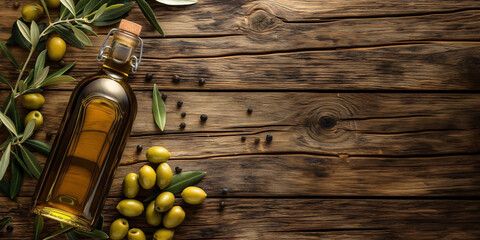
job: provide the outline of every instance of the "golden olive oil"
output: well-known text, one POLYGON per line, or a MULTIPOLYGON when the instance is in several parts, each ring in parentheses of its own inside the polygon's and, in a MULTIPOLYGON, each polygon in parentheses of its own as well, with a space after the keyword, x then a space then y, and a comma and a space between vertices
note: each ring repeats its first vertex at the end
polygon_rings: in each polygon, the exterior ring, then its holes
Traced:
POLYGON ((127 24, 134 24, 133 27, 140 27, 136 24, 126 21, 122 21, 120 29, 115 32, 111 46, 103 49, 109 49, 108 55, 100 72, 83 80, 77 85, 72 94, 46 164, 36 190, 32 212, 87 230, 93 229, 100 215, 127 140, 130 133, 137 109, 137 103, 134 93, 127 82, 132 63, 133 54, 141 41, 138 37, 139 31, 130 32, 121 27, 127 24))

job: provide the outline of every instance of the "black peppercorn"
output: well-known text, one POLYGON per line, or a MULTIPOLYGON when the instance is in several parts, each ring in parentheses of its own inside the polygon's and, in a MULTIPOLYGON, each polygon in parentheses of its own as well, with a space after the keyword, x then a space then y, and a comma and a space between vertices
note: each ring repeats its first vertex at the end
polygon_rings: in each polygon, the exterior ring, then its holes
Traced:
POLYGON ((223 210, 224 209, 226 205, 224 201, 221 201, 219 204, 220 211, 221 210, 223 210))
POLYGON ((208 117, 206 114, 201 114, 200 118, 202 122, 203 120, 203 122, 207 121, 208 117))
POLYGON ((6 232, 10 232, 9 233, 13 231, 14 230, 13 226, 9 225, 10 226, 7 226, 6 230, 8 231, 6 232))
POLYGON ((205 84, 206 80, 204 78, 200 78, 198 84, 201 86, 205 84))
POLYGON ((228 189, 227 188, 223 188, 221 192, 222 194, 226 195, 228 193, 228 189))
POLYGON ((256 137, 255 140, 255 144, 258 144, 260 142, 260 138, 256 137))
POLYGON ((185 118, 186 114, 186 112, 182 112, 181 115, 182 118, 185 118))
POLYGON ((177 104, 178 109, 179 108, 183 106, 183 101, 178 101, 177 104))
POLYGON ((162 93, 161 95, 164 102, 165 100, 166 102, 167 96, 168 98, 167 94, 162 93))
POLYGON ((249 108, 247 110, 248 115, 249 113, 250 115, 253 111, 253 109, 249 108))
POLYGON ((172 77, 172 81, 175 83, 179 83, 181 79, 179 75, 175 75, 172 77))
POLYGON ((139 144, 138 146, 137 144, 137 152, 141 152, 143 150, 143 146, 139 144))
POLYGON ((50 140, 51 139, 53 135, 51 131, 48 131, 47 130, 46 135, 47 140, 50 140))
POLYGON ((183 122, 178 126, 182 129, 184 129, 186 127, 186 123, 183 122))
POLYGON ((149 73, 147 73, 145 77, 146 82, 147 81, 151 81, 153 78, 153 74, 149 73))
POLYGON ((175 166, 175 173, 178 174, 182 172, 182 169, 181 168, 177 166, 176 168, 175 166))
POLYGON ((19 7, 20 6, 19 2, 15 2, 14 5, 13 5, 15 9, 19 7))
POLYGON ((242 142, 245 142, 246 141, 246 137, 244 136, 242 136, 241 139, 242 142))
POLYGON ((271 142, 273 140, 273 136, 269 134, 266 135, 266 140, 267 142, 271 142))

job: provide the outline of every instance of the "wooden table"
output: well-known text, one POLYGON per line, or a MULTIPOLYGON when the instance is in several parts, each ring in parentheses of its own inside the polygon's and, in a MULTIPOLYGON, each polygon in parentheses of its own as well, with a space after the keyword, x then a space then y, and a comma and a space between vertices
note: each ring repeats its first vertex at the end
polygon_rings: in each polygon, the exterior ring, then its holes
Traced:
MULTIPOLYGON (((198 4, 186 7, 169 7, 151 3, 168 37, 160 38, 135 7, 128 18, 144 26, 145 53, 140 70, 130 78, 139 102, 139 112, 103 213, 108 226, 119 214, 114 211, 115 204, 122 198, 121 182, 126 173, 138 171, 146 162, 145 149, 154 145, 163 145, 173 153, 169 165, 185 170, 204 170, 209 173, 198 185, 207 191, 209 197, 201 206, 186 207, 187 219, 176 231, 177 239, 480 239, 480 231, 480 188, 480 2, 476 0, 402 0, 398 1, 348 0, 343 1, 289 0, 236 1, 200 0, 198 4), (151 113, 151 91, 154 81, 167 96, 167 130, 162 133, 154 125, 151 113), (200 125, 199 114, 208 114, 208 122, 200 125), (152 82, 144 81, 147 72, 155 74, 152 82), (138 143, 145 147, 141 155, 135 151, 138 143), (267 133, 273 136, 271 144, 265 141, 267 133), (178 100, 184 101, 183 108, 175 107, 178 100), (174 75, 181 77, 178 83, 171 81, 174 75), (184 131, 179 128, 180 122, 187 123, 184 131), (207 81, 202 87, 198 83, 201 78, 207 81), (225 205, 223 210, 218 206, 222 201, 225 205), (179 114, 188 113, 183 120, 179 114)), ((0 233, 1 239, 32 239, 33 215, 28 213, 36 181, 26 178, 18 204, 1 195, 0 216, 12 215, 14 231, 0 233)), ((74 84, 66 84, 49 88, 45 93, 47 103, 41 110, 47 121, 34 138, 44 141, 47 130, 55 133, 74 84)), ((65 62, 78 61, 70 74, 79 79, 96 71, 100 66, 95 57, 108 28, 98 28, 101 37, 93 38, 94 46, 80 51, 69 46, 65 62)), ((20 14, 11 1, 1 1, 0 40, 7 40, 13 22, 20 14)), ((151 236, 155 229, 147 226, 142 216, 131 220, 131 225, 142 228, 151 236)), ((11 79, 16 76, 7 60, 2 56, 0 71, 11 79)), ((48 220, 46 232, 55 231, 59 224, 48 220)), ((25 51, 14 48, 15 55, 22 59, 26 55, 25 51)), ((6 88, 2 84, 1 99, 6 97, 6 88)))

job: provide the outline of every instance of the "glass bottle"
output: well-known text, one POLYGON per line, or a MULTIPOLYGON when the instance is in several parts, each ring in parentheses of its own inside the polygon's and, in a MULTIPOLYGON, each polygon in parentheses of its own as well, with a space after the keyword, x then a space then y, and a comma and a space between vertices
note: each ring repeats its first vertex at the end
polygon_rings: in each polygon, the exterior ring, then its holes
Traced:
POLYGON ((107 36, 101 47, 98 60, 105 59, 102 69, 97 73, 79 82, 72 94, 45 167, 37 186, 33 201, 32 212, 66 223, 84 230, 92 230, 98 220, 108 193, 136 115, 137 105, 134 93, 127 82, 130 71, 136 71, 141 59, 141 53, 143 49, 143 42, 138 36, 142 26, 122 19, 119 29, 112 29, 107 36), (109 37, 113 32, 113 41, 111 46, 104 46, 109 37), (140 58, 134 57, 135 49, 141 45, 140 58), (108 56, 102 55, 108 49, 108 56))

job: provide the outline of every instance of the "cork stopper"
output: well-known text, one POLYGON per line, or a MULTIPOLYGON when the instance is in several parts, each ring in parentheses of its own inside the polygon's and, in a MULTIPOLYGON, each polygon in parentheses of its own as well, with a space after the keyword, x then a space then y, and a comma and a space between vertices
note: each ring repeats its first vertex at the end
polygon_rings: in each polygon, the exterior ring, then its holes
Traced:
POLYGON ((122 19, 119 26, 119 29, 127 31, 136 35, 139 36, 142 28, 142 26, 138 24, 128 20, 122 19))

